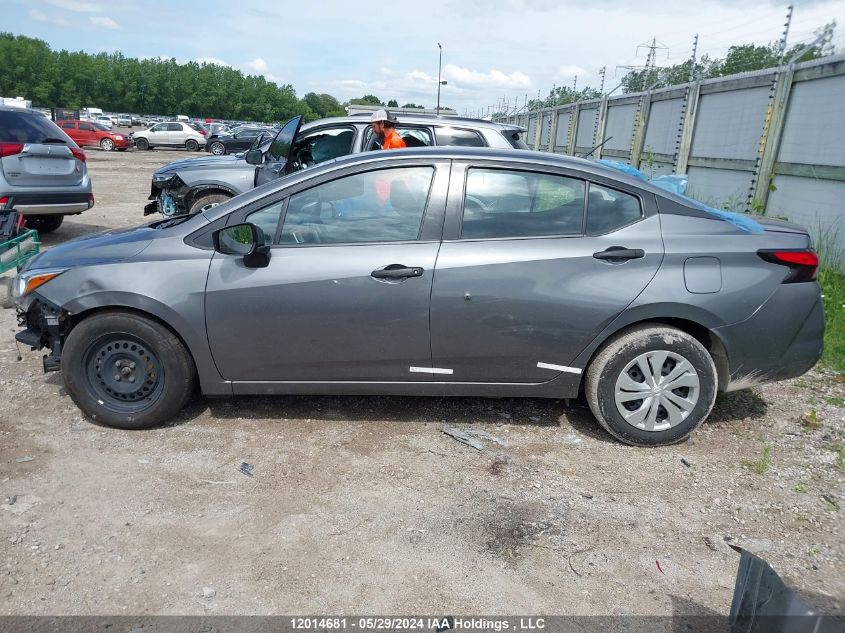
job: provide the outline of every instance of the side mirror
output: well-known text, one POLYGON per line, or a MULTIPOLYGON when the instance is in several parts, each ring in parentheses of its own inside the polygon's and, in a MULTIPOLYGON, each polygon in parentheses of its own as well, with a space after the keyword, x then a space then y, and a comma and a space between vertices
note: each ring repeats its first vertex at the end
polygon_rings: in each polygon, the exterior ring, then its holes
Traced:
POLYGON ((263 160, 263 153, 258 149, 252 149, 247 152, 245 156, 246 162, 253 165, 258 165, 262 164, 263 160))
POLYGON ((215 231, 213 235, 214 246, 217 251, 224 254, 243 256, 244 265, 249 268, 262 268, 268 266, 270 258, 270 246, 266 244, 264 231, 253 223, 243 223, 215 231))

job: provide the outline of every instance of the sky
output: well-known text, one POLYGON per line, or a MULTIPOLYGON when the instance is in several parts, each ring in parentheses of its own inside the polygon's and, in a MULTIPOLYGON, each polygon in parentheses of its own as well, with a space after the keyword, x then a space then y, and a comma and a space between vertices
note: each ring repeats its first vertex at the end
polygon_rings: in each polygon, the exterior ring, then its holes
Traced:
MULTIPOLYGON (((774 41, 782 36, 788 6, 763 0, 705 0, 645 3, 622 0, 392 0, 388 2, 225 0, 0 0, 0 30, 42 39, 54 49, 83 50, 91 53, 119 51, 130 57, 163 57, 229 65, 248 74, 260 74, 277 83, 292 85, 300 97, 309 92, 330 93, 342 101, 365 94, 434 107, 437 93, 438 43, 443 47, 441 104, 469 114, 482 114, 505 99, 510 107, 549 92, 554 85, 601 86, 600 68, 606 67, 605 92, 614 89, 627 70, 620 67, 644 65, 652 37, 658 40, 657 65, 673 65, 691 57, 694 34, 699 34, 698 55, 723 56, 731 44, 774 41)), ((796 0, 788 44, 812 41, 814 30, 835 18, 839 25, 833 39, 838 52, 845 52, 845 0, 796 0)))

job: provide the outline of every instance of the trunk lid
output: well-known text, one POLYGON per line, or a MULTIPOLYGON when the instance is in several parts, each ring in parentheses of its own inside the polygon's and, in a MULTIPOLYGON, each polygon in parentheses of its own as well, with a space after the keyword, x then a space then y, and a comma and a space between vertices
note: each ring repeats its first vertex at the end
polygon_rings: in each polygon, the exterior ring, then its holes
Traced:
POLYGON ((0 168, 10 185, 25 187, 46 187, 73 186, 81 184, 85 173, 84 163, 72 155, 70 147, 65 144, 57 144, 26 143, 20 153, 0 158, 0 168))

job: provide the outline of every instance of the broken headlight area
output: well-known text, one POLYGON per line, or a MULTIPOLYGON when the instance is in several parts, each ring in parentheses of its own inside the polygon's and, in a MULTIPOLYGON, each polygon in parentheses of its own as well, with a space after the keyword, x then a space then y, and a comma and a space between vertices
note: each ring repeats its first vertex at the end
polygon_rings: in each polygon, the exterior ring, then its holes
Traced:
POLYGON ((149 215, 155 213, 160 213, 166 217, 170 217, 185 214, 189 211, 185 205, 185 198, 190 189, 176 173, 157 173, 152 176, 151 192, 148 198, 151 202, 144 206, 144 215, 149 215))
POLYGON ((60 370, 61 356, 63 343, 72 326, 69 313, 37 296, 26 309, 18 308, 17 313, 17 324, 24 329, 15 334, 16 341, 28 346, 34 351, 46 348, 50 349, 50 354, 45 354, 43 358, 44 373, 60 370))

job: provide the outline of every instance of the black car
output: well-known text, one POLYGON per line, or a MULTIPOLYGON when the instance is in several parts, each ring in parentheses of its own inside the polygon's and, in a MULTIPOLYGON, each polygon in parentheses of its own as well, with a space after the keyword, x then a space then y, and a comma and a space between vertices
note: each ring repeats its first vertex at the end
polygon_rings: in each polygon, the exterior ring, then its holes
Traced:
POLYGON ((214 134, 209 137, 205 149, 215 155, 221 155, 246 151, 251 147, 256 138, 264 134, 270 134, 274 136, 278 130, 269 129, 265 127, 251 126, 241 126, 235 128, 228 132, 222 132, 218 134, 214 134))

